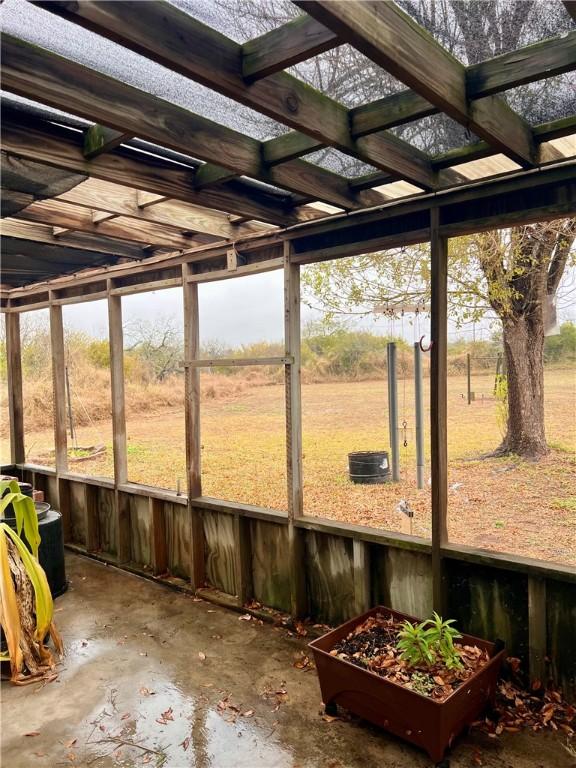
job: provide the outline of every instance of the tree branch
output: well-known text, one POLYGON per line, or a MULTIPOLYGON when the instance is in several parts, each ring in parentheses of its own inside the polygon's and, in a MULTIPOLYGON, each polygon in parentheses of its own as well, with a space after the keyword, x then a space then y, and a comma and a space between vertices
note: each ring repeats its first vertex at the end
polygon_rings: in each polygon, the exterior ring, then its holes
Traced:
POLYGON ((565 270, 572 247, 576 238, 576 219, 571 219, 566 222, 564 231, 559 235, 555 250, 549 265, 547 280, 547 294, 551 296, 555 295, 565 270))

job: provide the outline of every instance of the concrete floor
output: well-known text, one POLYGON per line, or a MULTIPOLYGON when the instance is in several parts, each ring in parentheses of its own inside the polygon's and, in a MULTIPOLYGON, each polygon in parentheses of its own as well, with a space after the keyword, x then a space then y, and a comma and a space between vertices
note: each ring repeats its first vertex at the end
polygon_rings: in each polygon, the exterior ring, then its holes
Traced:
MULTIPOLYGON (((294 661, 305 647, 305 641, 287 636, 287 630, 240 619, 240 615, 78 556, 68 556, 69 592, 56 601, 56 620, 64 638, 67 654, 59 668, 58 679, 44 686, 35 685, 19 688, 2 681, 2 767, 11 768, 70 766, 162 766, 174 768, 422 768, 431 764, 424 754, 386 734, 360 722, 324 721, 320 715, 320 697, 315 672, 293 667, 294 661)), ((524 733, 493 739, 478 733, 466 738, 452 751, 451 768, 564 768, 573 765, 558 736, 524 733)))

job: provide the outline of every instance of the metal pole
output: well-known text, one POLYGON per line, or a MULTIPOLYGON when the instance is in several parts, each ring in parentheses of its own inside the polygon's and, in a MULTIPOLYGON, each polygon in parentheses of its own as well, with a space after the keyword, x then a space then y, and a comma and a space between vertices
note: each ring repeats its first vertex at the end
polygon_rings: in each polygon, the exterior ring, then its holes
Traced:
POLYGON ((398 433, 397 396, 396 363, 396 343, 390 341, 387 345, 388 379, 389 428, 390 436, 391 459, 392 471, 392 481, 400 481, 399 458, 399 437, 398 433))
POLYGON ((416 460, 416 465, 417 487, 420 489, 424 488, 424 446, 423 401, 422 361, 420 344, 417 341, 414 345, 414 364, 415 386, 415 410, 416 460))
POLYGON ((471 385, 471 357, 470 353, 467 353, 467 401, 469 406, 472 400, 471 385))

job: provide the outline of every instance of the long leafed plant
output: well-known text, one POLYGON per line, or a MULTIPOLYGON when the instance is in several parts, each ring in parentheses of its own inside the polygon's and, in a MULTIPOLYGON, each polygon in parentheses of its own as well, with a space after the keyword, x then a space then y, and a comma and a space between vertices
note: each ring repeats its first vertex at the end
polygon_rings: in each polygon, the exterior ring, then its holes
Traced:
POLYGON ((34 681, 50 672, 55 666, 54 657, 43 641, 50 636, 58 653, 62 653, 62 643, 53 621, 53 600, 45 573, 38 560, 40 538, 37 514, 33 500, 21 493, 17 481, 0 481, 0 517, 4 517, 5 510, 12 504, 15 513, 16 531, 5 522, 0 523, 0 622, 6 639, 7 651, 2 654, 2 660, 10 660, 12 683, 23 684, 34 681), (21 538, 22 531, 30 547, 31 552, 21 538))

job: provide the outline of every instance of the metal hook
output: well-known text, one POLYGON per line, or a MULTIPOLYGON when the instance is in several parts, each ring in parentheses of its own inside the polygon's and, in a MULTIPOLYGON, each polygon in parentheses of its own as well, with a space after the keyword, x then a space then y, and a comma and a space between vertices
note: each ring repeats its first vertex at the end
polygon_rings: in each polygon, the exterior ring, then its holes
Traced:
POLYGON ((433 341, 432 340, 427 348, 423 348, 422 342, 425 337, 424 335, 420 338, 419 342, 419 346, 421 351, 425 353, 430 351, 431 350, 433 345, 433 341))

